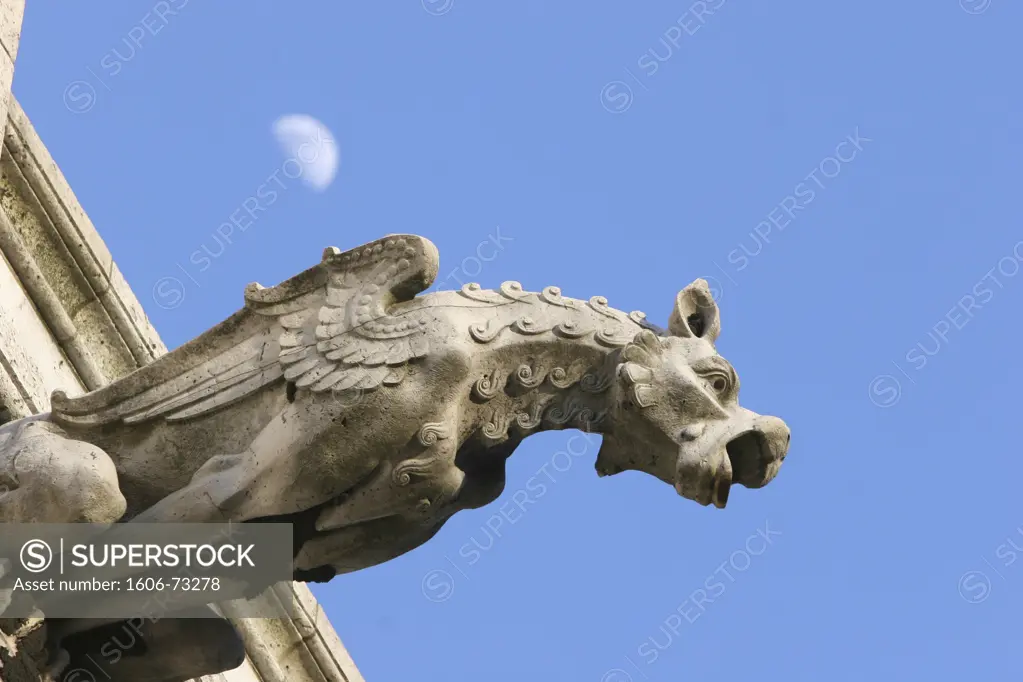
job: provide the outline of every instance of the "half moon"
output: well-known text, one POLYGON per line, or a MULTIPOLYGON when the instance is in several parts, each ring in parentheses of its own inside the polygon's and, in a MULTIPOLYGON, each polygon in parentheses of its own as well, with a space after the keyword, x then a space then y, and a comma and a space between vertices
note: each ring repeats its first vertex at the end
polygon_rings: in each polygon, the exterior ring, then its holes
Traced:
POLYGON ((280 117, 273 125, 273 133, 282 151, 288 159, 297 162, 301 169, 300 180, 315 191, 323 191, 331 184, 337 172, 340 159, 338 150, 334 137, 328 128, 315 118, 304 114, 292 114, 280 117))

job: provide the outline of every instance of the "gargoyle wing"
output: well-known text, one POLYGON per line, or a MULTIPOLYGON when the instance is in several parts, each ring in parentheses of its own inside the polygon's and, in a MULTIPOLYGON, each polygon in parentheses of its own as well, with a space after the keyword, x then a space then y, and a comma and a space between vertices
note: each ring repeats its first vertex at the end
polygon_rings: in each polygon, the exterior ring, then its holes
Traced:
POLYGON ((437 272, 438 258, 433 244, 419 237, 396 236, 344 253, 328 250, 324 257, 336 263, 327 279, 325 302, 320 306, 281 315, 278 321, 284 330, 279 339, 281 364, 284 368, 284 378, 299 387, 318 392, 324 391, 373 390, 382 385, 394 385, 403 380, 408 361, 426 356, 429 349, 427 330, 431 318, 422 310, 394 310, 395 304, 409 300, 432 284, 437 272))
POLYGON ((51 398, 54 419, 70 424, 137 423, 159 418, 174 421, 192 419, 238 401, 282 378, 299 388, 317 392, 368 391, 403 380, 408 362, 428 354, 429 313, 425 310, 399 306, 432 285, 440 264, 436 247, 427 239, 412 235, 393 235, 345 252, 328 247, 320 264, 270 289, 253 283, 245 289, 246 307, 216 327, 152 363, 102 389, 72 399, 57 390, 51 398))

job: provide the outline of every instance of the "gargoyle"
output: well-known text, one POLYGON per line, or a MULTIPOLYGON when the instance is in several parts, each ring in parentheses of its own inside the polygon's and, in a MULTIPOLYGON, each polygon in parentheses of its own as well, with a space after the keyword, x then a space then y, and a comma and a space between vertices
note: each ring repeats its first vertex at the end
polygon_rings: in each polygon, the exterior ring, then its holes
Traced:
POLYGON ((604 435, 595 463, 600 476, 639 469, 675 487, 680 496, 724 508, 733 484, 756 488, 771 482, 786 455, 790 433, 783 421, 739 407, 737 374, 713 347, 720 331, 719 312, 705 281, 699 279, 678 293, 665 331, 649 323, 642 313, 615 311, 600 295, 586 300, 568 299, 554 286, 532 294, 513 281, 488 291, 475 284, 417 297, 433 283, 439 264, 436 246, 421 236, 393 235, 345 252, 327 248, 321 263, 277 286, 248 285, 243 309, 201 336, 106 387, 75 398, 55 391, 50 413, 0 426, 0 522, 47 521, 239 522, 270 519, 295 523, 295 579, 322 580, 389 560, 427 541, 454 512, 491 503, 503 490, 505 461, 524 437, 543 430, 577 428, 604 435))
MULTIPOLYGON (((548 429, 579 428, 604 434, 596 465, 600 475, 640 469, 674 486, 683 497, 724 508, 732 483, 758 488, 773 479, 787 451, 789 432, 783 421, 739 408, 737 374, 713 347, 720 330, 719 313, 705 281, 698 280, 678 293, 666 332, 647 322, 643 313, 623 314, 598 296, 585 301, 567 298, 554 286, 532 294, 513 281, 491 291, 469 283, 460 290, 416 296, 432 284, 439 265, 436 247, 424 237, 393 235, 347 252, 327 248, 320 264, 272 288, 248 285, 243 310, 187 344, 100 390, 70 399, 56 390, 49 413, 0 427, 0 449, 21 456, 0 458, 6 492, 0 494, 0 521, 204 522, 315 515, 315 523, 300 530, 317 548, 344 547, 369 522, 386 519, 405 532, 437 526, 457 510, 485 505, 502 492, 504 461, 525 436, 548 429), (49 457, 58 438, 61 457, 49 457)), ((296 559, 296 576, 327 565, 347 572, 385 559, 301 547, 296 559)), ((380 539, 405 546, 403 536, 380 539)))

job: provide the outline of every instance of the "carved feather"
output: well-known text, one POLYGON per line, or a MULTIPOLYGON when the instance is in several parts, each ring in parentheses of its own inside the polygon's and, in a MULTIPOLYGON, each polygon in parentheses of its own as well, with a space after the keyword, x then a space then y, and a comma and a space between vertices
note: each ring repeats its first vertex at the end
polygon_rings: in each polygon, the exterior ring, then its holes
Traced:
POLYGON ((408 301, 434 283, 439 263, 436 249, 430 241, 413 235, 393 235, 342 253, 327 249, 320 264, 273 288, 250 285, 246 290, 246 308, 213 329, 149 365, 100 390, 71 399, 56 391, 52 399, 55 420, 78 424, 101 424, 115 421, 142 422, 158 418, 176 421, 195 418, 238 401, 282 378, 312 392, 374 389, 382 385, 396 385, 406 376, 406 363, 429 354, 427 310, 395 312, 395 305, 408 301))

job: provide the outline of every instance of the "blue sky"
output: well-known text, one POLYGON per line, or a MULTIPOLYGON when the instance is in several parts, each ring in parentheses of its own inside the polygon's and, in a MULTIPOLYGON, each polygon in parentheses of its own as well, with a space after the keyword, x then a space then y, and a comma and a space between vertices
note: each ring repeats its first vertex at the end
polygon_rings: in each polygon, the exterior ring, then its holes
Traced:
POLYGON ((490 3, 444 0, 398 3, 166 2, 177 11, 156 19, 153 2, 51 4, 29 0, 13 89, 168 345, 178 346, 238 309, 246 282, 272 284, 311 266, 327 244, 348 248, 396 231, 424 234, 440 247, 442 288, 515 279, 534 290, 551 284, 580 299, 599 294, 664 325, 676 292, 698 276, 710 279, 724 320, 719 349, 739 370, 746 407, 785 418, 793 432, 790 455, 775 482, 761 490, 737 489, 724 512, 681 499, 668 486, 636 472, 599 480, 591 468, 597 447, 574 432, 536 435, 511 458, 506 493, 490 507, 457 515, 430 543, 399 559, 314 589, 366 679, 651 681, 680 679, 989 680, 1018 672, 1023 575, 1023 524, 1019 416, 1023 235, 1018 198, 1023 142, 1018 74, 1023 6, 1006 0, 792 2, 490 3), (274 204, 222 249, 211 236, 284 162, 270 126, 291 112, 310 114, 331 128, 341 153, 337 178, 321 193, 290 180, 274 204), (539 472, 548 484, 524 514, 509 502, 539 472), (199 267, 190 256, 205 247, 220 254, 199 267), (166 277, 182 285, 167 297, 166 277))

